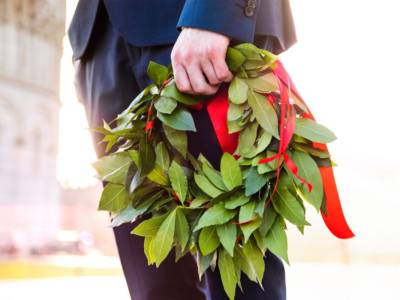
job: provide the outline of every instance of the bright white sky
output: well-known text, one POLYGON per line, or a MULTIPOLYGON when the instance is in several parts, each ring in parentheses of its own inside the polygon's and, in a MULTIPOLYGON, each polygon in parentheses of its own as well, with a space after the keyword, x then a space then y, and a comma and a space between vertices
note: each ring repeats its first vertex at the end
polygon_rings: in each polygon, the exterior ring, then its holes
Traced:
MULTIPOLYGON (((400 249, 400 240, 391 238, 400 224, 396 221, 400 203, 397 189, 400 185, 400 160, 398 154, 400 143, 396 133, 399 128, 399 99, 400 41, 399 37, 400 19, 398 15, 400 11, 400 2, 391 0, 323 0, 293 0, 292 4, 299 40, 295 46, 281 57, 289 70, 297 86, 319 121, 334 130, 339 139, 330 146, 334 159, 339 165, 336 172, 345 210, 354 230, 359 234, 372 234, 381 238, 388 247, 400 249), (373 220, 376 226, 364 227, 373 220), (377 216, 376 208, 383 212, 377 216)), ((61 112, 60 141, 58 175, 60 182, 73 187, 85 186, 94 183, 92 170, 89 165, 95 158, 86 126, 84 114, 81 106, 77 104, 72 84, 72 67, 70 63, 71 52, 66 42, 61 78, 61 100, 63 104, 61 112)), ((69 17, 75 1, 67 1, 69 17)))

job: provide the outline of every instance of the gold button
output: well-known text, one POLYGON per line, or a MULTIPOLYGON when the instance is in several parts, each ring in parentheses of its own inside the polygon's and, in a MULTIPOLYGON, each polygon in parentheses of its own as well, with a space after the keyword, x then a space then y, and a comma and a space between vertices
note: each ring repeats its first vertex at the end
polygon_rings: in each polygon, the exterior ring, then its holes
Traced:
POLYGON ((246 6, 244 10, 246 16, 250 17, 254 15, 254 8, 250 6, 246 6))

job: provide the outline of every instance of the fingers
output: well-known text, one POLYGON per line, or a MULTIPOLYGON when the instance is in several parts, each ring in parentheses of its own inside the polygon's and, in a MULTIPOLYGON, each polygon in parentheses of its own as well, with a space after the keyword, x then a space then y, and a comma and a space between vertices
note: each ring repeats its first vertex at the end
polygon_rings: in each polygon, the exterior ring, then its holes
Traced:
POLYGON ((218 89, 218 86, 208 84, 206 79, 202 71, 200 64, 190 64, 190 65, 186 67, 187 72, 189 75, 189 79, 194 93, 196 94, 211 95, 216 93, 218 89))
POLYGON ((230 82, 233 78, 233 76, 228 67, 225 61, 225 56, 217 53, 210 55, 211 62, 215 71, 216 76, 219 82, 230 82))
POLYGON ((206 59, 201 62, 201 66, 202 70, 206 77, 208 81, 211 85, 218 85, 222 82, 218 79, 213 66, 210 60, 206 59))
POLYGON ((218 84, 219 82, 217 78, 212 65, 210 61, 187 55, 183 55, 178 52, 173 52, 172 57, 172 61, 175 79, 178 90, 185 93, 211 95, 216 93, 218 89, 218 85, 209 84, 214 83, 218 84))
POLYGON ((216 93, 221 82, 227 82, 231 81, 233 77, 225 61, 225 57, 229 41, 228 37, 208 31, 191 28, 184 28, 178 38, 171 53, 171 57, 177 88, 182 92, 193 94, 201 94, 210 95, 216 93))
MULTIPOLYGON (((207 83, 206 79, 199 64, 197 63, 192 63, 186 66, 175 59, 173 62, 173 68, 174 72, 175 82, 179 91, 190 94, 200 94, 209 95, 214 94, 218 90, 218 86, 213 86, 207 83)), ((214 81, 215 80, 215 74, 214 76, 214 81)))
POLYGON ((176 85, 179 91, 183 92, 184 93, 193 93, 193 89, 190 83, 189 78, 184 67, 179 64, 175 64, 177 65, 173 65, 174 76, 176 85))

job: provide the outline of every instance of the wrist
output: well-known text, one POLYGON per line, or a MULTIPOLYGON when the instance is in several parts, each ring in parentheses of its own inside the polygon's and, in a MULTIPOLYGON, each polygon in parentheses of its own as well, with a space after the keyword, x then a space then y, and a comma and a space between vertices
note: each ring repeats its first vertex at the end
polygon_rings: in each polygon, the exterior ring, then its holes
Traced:
POLYGON ((224 38, 228 40, 228 42, 231 42, 232 38, 229 36, 222 34, 221 33, 210 30, 199 28, 184 26, 182 26, 181 29, 181 31, 189 32, 192 31, 192 32, 205 33, 211 34, 224 38))

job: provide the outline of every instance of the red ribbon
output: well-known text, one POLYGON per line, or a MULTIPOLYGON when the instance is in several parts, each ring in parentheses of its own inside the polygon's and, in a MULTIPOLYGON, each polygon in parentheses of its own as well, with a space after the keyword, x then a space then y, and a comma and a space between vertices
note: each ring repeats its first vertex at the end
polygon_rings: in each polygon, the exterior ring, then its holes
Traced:
POLYGON ((206 102, 206 107, 212 123, 214 131, 216 135, 222 151, 227 152, 233 154, 237 147, 238 143, 239 134, 237 132, 230 134, 228 129, 227 122, 227 115, 229 106, 227 86, 223 86, 212 98, 206 102))
MULTIPOLYGON (((346 219, 343 212, 336 184, 332 167, 321 167, 319 168, 323 183, 326 199, 326 214, 321 213, 323 220, 328 228, 336 237, 344 239, 350 238, 355 236, 347 223, 346 219)), ((295 94, 302 103, 307 109, 308 113, 302 116, 315 120, 310 110, 307 106, 281 62, 278 61, 274 69, 274 74, 288 87, 290 87, 291 92, 295 94)), ((313 143, 314 147, 328 152, 328 148, 325 144, 313 143)))
MULTIPOLYGON (((286 152, 289 144, 292 138, 294 133, 296 117, 296 113, 293 105, 290 101, 289 96, 288 89, 277 76, 278 75, 274 74, 277 80, 278 85, 280 93, 280 123, 279 127, 280 137, 279 149, 277 154, 271 157, 260 159, 258 163, 262 164, 270 162, 276 159, 277 161, 277 166, 281 165, 280 164, 281 159, 283 155, 283 160, 286 166, 294 175, 297 178, 304 184, 307 186, 309 191, 311 192, 313 186, 307 180, 301 177, 298 173, 298 168, 286 152)), ((277 171, 275 184, 272 192, 266 205, 270 202, 277 189, 280 177, 280 173, 281 169, 278 167, 277 171)), ((272 105, 274 102, 274 97, 270 94, 267 95, 267 99, 272 105)))

